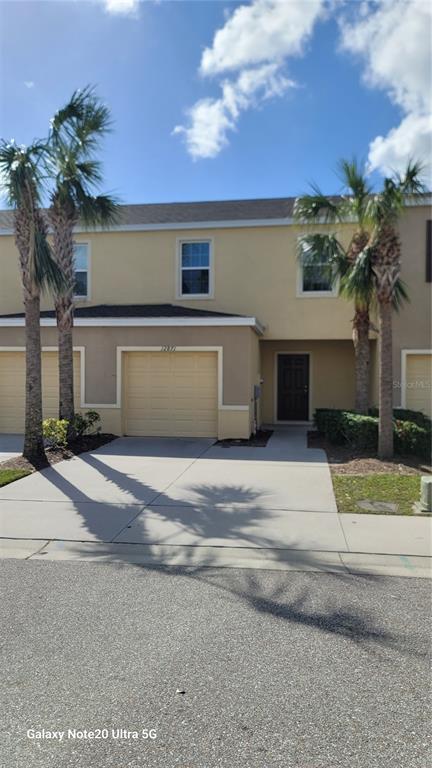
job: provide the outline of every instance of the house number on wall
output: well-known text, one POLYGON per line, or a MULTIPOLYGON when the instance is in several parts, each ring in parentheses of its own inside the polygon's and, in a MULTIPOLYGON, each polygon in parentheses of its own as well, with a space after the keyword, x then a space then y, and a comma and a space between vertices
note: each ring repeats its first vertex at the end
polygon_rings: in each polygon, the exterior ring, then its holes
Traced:
POLYGON ((161 349, 162 352, 175 352, 176 350, 176 346, 166 345, 168 346, 162 346, 161 349))

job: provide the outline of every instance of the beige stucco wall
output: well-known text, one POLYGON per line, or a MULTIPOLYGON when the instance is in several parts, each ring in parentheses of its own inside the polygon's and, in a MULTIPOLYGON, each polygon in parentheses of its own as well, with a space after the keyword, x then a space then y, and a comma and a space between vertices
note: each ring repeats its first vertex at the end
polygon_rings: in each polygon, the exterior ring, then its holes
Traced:
MULTIPOLYGON (((174 303, 199 308, 256 316, 266 327, 266 338, 349 338, 352 310, 346 302, 337 298, 296 298, 298 266, 296 246, 300 228, 291 226, 265 227, 137 232, 106 232, 76 235, 76 242, 90 242, 91 297, 87 304, 174 303), (177 284, 177 240, 189 238, 213 239, 215 298, 202 300, 180 300, 176 298, 177 284)), ((0 241, 0 258, 2 278, 0 282, 0 314, 22 311, 22 302, 17 265, 17 256, 12 237, 1 236, 0 241)), ((42 306, 47 309, 53 303, 45 299, 42 306)))
MULTIPOLYGON (((342 340, 351 338, 352 306, 341 298, 300 298, 296 296, 298 266, 295 243, 302 229, 294 226, 279 226, 140 232, 108 232, 76 235, 77 241, 91 242, 91 303, 145 303, 170 302, 187 306, 256 316, 265 325, 264 340, 289 339, 299 341, 342 340), (181 301, 176 299, 176 261, 177 239, 213 238, 215 278, 214 299, 181 301)), ((402 275, 411 300, 394 319, 394 384, 395 406, 400 404, 401 382, 401 349, 431 349, 431 286, 425 282, 425 246, 426 220, 432 216, 429 206, 406 207, 400 222, 402 249, 402 275)), ((115 365, 111 351, 116 344, 140 344, 148 329, 75 329, 75 344, 83 344, 82 338, 93 339, 91 355, 92 364, 86 371, 88 389, 92 399, 98 395, 110 403, 115 387, 115 365), (102 381, 95 369, 106 371, 102 381)), ((0 314, 23 311, 16 251, 12 236, 0 236, 0 314)), ((257 371, 249 377, 240 372, 242 363, 257 368, 231 328, 232 342, 224 368, 231 371, 224 384, 227 403, 250 403, 250 382, 257 371)), ((202 329, 177 329, 179 343, 198 343, 202 329)), ((171 344, 172 329, 161 329, 145 338, 157 338, 156 343, 171 344)), ((205 337, 209 344, 217 343, 219 329, 206 329, 205 337)), ((0 329, 0 340, 5 334, 23 336, 22 330, 0 329)), ((46 343, 55 343, 55 329, 45 329, 46 343)), ((375 375, 373 382, 374 399, 377 395, 377 365, 371 365, 375 375)), ((344 230, 344 239, 349 236, 349 227, 344 230)), ((43 307, 51 306, 44 298, 43 307)))
POLYGON ((276 388, 275 383, 276 367, 276 352, 310 352, 310 418, 312 419, 314 410, 319 407, 350 408, 354 407, 354 356, 352 342, 344 341, 315 341, 307 343, 296 341, 261 342, 261 360, 263 383, 262 418, 264 423, 272 423, 275 419, 275 404, 276 388))
POLYGON ((432 298, 432 284, 425 281, 426 226, 426 218, 432 218, 432 209, 424 208, 408 208, 404 211, 400 228, 401 243, 403 256, 401 277, 406 285, 410 300, 399 313, 395 313, 393 328, 393 352, 394 404, 398 407, 401 403, 401 349, 432 349, 432 318, 431 314, 432 298))
MULTIPOLYGON (((219 437, 244 437, 250 434, 251 417, 253 400, 253 386, 256 382, 259 350, 258 339, 254 331, 247 327, 193 328, 182 327, 140 328, 85 328, 75 327, 74 332, 74 347, 85 347, 85 380, 84 395, 86 404, 95 405, 103 420, 103 428, 120 435, 123 429, 121 408, 116 408, 117 382, 117 347, 153 347, 158 348, 166 346, 185 347, 221 347, 223 360, 222 379, 222 393, 218 419, 220 432, 219 437), (231 406, 226 411, 223 406, 231 406), (233 406, 241 406, 237 411, 233 406)), ((23 347, 25 342, 23 328, 0 328, 0 347, 23 347)), ((53 327, 42 327, 41 332, 43 346, 55 347, 57 343, 57 330, 53 327)))

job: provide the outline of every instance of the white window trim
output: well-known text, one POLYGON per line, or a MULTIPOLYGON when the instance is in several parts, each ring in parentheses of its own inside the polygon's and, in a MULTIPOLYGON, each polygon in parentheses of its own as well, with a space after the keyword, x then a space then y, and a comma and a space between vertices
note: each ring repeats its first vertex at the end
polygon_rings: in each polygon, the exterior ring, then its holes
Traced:
POLYGON ((406 410, 407 381, 407 357, 410 355, 424 355, 428 356, 432 355, 432 349, 401 349, 401 398, 400 396, 401 403, 401 408, 406 410))
POLYGON ((273 385, 274 399, 273 416, 275 424, 298 425, 309 425, 313 423, 312 405, 313 401, 312 394, 312 374, 313 356, 311 350, 294 350, 282 350, 276 351, 274 358, 274 365, 273 372, 274 380, 273 385), (309 377, 308 420, 279 420, 277 416, 278 410, 278 358, 282 355, 307 355, 309 359, 309 377))
MULTIPOLYGON (((74 240, 74 244, 79 245, 87 245, 87 291, 86 295, 82 295, 74 294, 73 298, 75 302, 85 302, 91 300, 91 241, 78 240, 74 240)), ((74 270, 77 271, 85 271, 83 270, 74 270)))
POLYGON ((176 238, 176 299, 181 300, 205 300, 214 299, 214 238, 210 237, 193 237, 189 238, 176 238), (182 259, 181 248, 183 243, 192 243, 195 242, 209 242, 209 292, 206 294, 182 294, 182 259))
POLYGON ((297 258, 297 279, 296 294, 297 298, 337 298, 339 294, 339 279, 336 280, 331 290, 327 291, 303 291, 303 266, 301 258, 297 258))

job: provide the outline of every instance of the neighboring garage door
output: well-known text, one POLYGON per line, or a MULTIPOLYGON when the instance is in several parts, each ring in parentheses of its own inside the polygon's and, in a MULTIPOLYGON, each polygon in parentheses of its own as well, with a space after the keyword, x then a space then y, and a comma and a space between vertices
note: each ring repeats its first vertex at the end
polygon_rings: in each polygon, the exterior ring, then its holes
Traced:
POLYGON ((408 354, 406 358, 406 408, 421 411, 432 417, 432 408, 431 404, 432 390, 432 355, 428 354, 408 354))
MULTIPOLYGON (((25 403, 25 357, 24 352, 0 352, 0 432, 7 433, 22 433, 24 429, 25 403)), ((58 417, 58 405, 59 401, 58 392, 58 356, 56 352, 42 352, 42 361, 43 414, 45 418, 50 417, 58 417)), ((79 353, 74 353, 74 392, 76 408, 79 408, 80 400, 80 368, 79 353)))
POLYGON ((125 415, 124 431, 126 435, 145 436, 178 436, 213 437, 217 435, 217 354, 212 352, 131 352, 124 355, 124 393, 125 415))

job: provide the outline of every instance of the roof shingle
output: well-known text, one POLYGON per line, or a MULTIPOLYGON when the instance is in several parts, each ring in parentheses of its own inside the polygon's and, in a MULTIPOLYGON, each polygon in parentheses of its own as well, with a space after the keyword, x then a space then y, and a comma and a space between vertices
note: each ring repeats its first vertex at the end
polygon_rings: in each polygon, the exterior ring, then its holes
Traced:
MULTIPOLYGON (((196 309, 169 304, 107 305, 105 304, 86 307, 77 307, 74 313, 76 318, 126 318, 191 317, 241 317, 235 314, 196 309)), ((54 318, 55 314, 54 310, 45 310, 40 313, 41 318, 54 318)), ((0 315, 1 318, 23 318, 25 313, 13 313, 15 314, 0 315)))
MULTIPOLYGON (((197 202, 121 205, 118 224, 125 226, 139 226, 165 224, 204 222, 237 221, 282 219, 291 217, 295 198, 275 198, 197 202)), ((13 225, 13 210, 2 210, 0 214, 0 229, 11 229, 13 225)))

